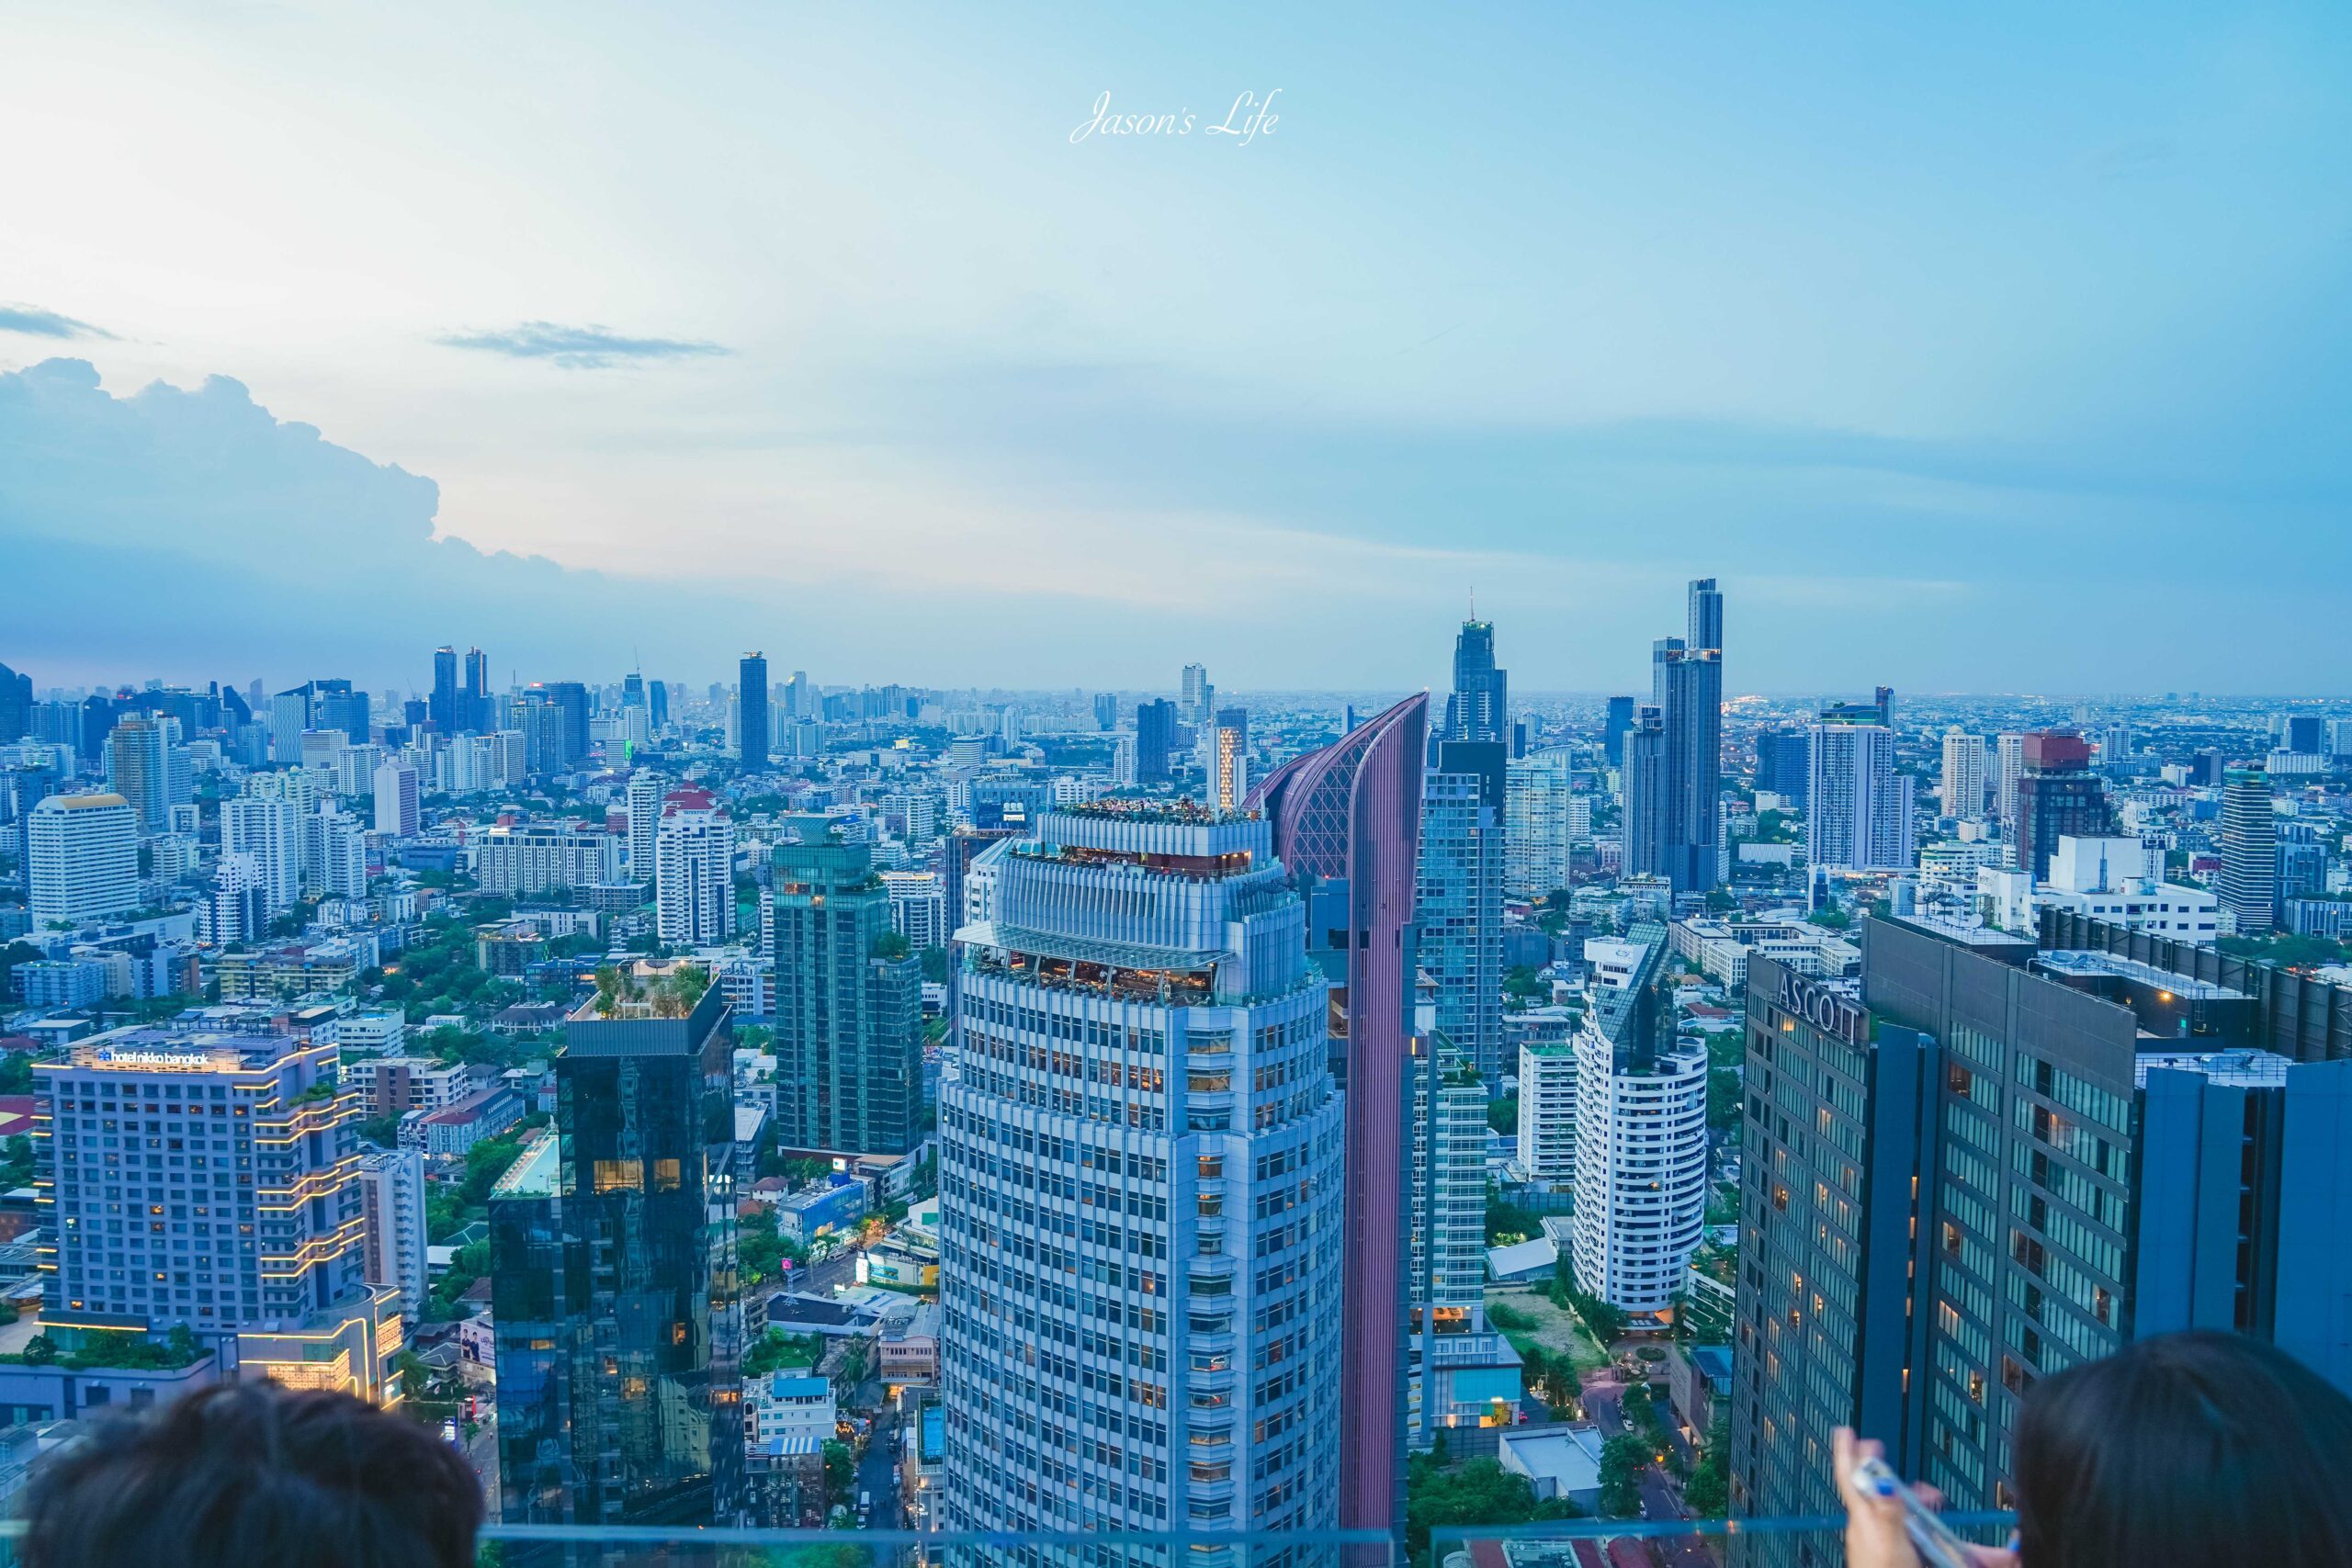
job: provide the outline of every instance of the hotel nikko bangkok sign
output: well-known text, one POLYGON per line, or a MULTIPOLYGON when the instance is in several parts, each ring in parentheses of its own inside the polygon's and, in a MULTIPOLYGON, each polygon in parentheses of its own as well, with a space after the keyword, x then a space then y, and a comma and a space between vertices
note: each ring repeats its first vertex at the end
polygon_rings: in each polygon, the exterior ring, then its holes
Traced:
POLYGON ((74 1054, 75 1065, 105 1068, 165 1072, 199 1072, 234 1069, 239 1063, 235 1051, 186 1051, 131 1046, 96 1046, 79 1049, 74 1054))

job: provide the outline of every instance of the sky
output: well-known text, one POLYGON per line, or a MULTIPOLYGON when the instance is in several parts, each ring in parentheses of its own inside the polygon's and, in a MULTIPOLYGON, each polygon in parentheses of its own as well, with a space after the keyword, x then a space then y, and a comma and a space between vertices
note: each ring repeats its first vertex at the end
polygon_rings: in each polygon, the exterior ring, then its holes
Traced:
POLYGON ((0 0, 0 658, 45 685, 145 678, 428 682, 432 646, 480 644, 519 679, 723 676, 744 648, 826 682, 1159 689, 1198 659, 1227 691, 1442 685, 1453 626, 1476 604, 1520 690, 1636 690, 1694 575, 1722 581, 1733 691, 2352 692, 2341 611, 2352 555, 2352 9, 2312 7, 1067 6, 86 5, 0 0), (1166 133, 1087 131, 1102 96, 1166 133))

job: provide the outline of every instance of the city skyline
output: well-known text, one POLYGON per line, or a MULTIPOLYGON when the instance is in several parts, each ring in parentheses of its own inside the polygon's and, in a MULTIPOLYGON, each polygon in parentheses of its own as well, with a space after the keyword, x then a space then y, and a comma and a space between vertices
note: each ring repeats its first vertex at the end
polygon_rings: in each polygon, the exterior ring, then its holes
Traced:
POLYGON ((0 328, 0 543, 23 562, 21 649, 96 677, 101 637, 157 668, 187 669, 199 647, 266 669, 380 637, 371 682, 409 657, 318 589, 440 599, 430 641, 502 638, 571 664, 622 615, 657 663, 707 667, 790 629, 902 679, 1035 685, 1084 677, 1069 650, 1112 648, 1092 678, 1127 686, 1215 645, 1229 687, 1436 682, 1422 649, 1476 597, 1528 688, 1639 689, 1625 656, 1689 575, 1721 578, 1750 687, 2261 691, 2290 662, 2312 689, 2347 689, 2323 594, 2344 572, 2346 321, 2335 261, 2347 207, 2326 154, 2346 128, 2340 17, 2082 20, 2013 48, 2018 18, 1721 20, 1701 37, 1645 17, 1397 17, 1363 50, 1335 58, 1311 19, 1208 7, 1167 34, 1145 17, 978 20, 941 10, 879 46, 864 22, 712 6, 704 20, 735 47, 711 60, 701 29, 646 18, 568 27, 562 71, 521 73, 532 17, 311 17, 273 33, 153 6, 140 47, 68 10, 25 17, 1 126, 60 153, 6 176, 15 224, 0 328), (1280 123, 1246 147, 1067 140, 1092 103, 1199 110, 1278 86, 1280 123), (1179 592, 1156 567, 1170 548, 1251 561, 1211 604, 1179 592), (275 604, 269 617, 198 618, 214 592, 275 604), (480 40, 458 68, 424 70, 455 27, 480 40), (2252 531, 2298 560, 2210 547, 2252 531), (1410 636, 1336 636, 1372 618, 1410 636))

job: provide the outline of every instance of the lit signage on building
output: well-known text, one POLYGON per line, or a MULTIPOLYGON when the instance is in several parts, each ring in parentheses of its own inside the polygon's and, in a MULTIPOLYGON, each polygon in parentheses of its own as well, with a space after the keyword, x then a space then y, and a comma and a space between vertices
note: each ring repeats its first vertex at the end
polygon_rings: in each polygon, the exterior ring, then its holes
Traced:
POLYGON ((77 1065, 114 1068, 162 1071, 209 1071, 236 1066, 232 1053, 161 1049, 127 1046, 99 1046, 77 1055, 77 1065))
POLYGON ((1805 1020, 1817 1030, 1838 1036, 1851 1043, 1860 1043, 1866 1036, 1866 1012, 1857 1001, 1837 991, 1803 977, 1792 969, 1783 967, 1778 1004, 1785 1011, 1805 1020))

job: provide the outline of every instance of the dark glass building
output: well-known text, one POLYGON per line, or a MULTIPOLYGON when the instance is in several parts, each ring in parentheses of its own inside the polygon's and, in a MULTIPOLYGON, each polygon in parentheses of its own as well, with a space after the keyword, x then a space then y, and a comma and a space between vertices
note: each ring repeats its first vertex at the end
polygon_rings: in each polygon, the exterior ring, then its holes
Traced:
POLYGON ((767 662, 762 652, 746 653, 740 660, 737 700, 740 762, 745 772, 761 772, 769 766, 770 726, 770 689, 767 662))
POLYGON ((2018 865, 2039 882, 2047 878, 2052 855, 2061 836, 2098 837, 2111 830, 2103 779, 2090 770, 2091 746, 2082 737, 2067 733, 2044 731, 2026 733, 2022 741, 2022 773, 2019 779, 2017 832, 2018 865))
POLYGON ((2278 833, 2267 771, 2261 766, 2230 767, 2224 774, 2219 835, 2222 863, 2215 886, 2220 906, 2233 917, 2238 934, 2259 937, 2275 928, 2278 898, 2278 833))
MULTIPOLYGON (((889 895, 871 866, 869 846, 832 840, 777 846, 773 856, 772 903, 775 979, 777 1141, 787 1149, 829 1154, 903 1154, 918 1142, 922 1111, 921 964, 893 931, 889 895)), ((809 818, 803 831, 816 831, 819 819, 809 818)))
MULTIPOLYGON (((2338 1154, 2352 1134, 2352 1060, 2298 1062, 2258 1046, 2295 1022, 2268 1018, 2266 997, 2100 949, 2050 948, 1979 928, 1900 918, 1868 921, 1860 998, 1846 998, 1758 958, 1750 972, 1731 1475, 1735 1517, 1827 1510, 1830 1429, 1850 1424, 1884 1441, 1897 1468, 1939 1487, 1957 1509, 2014 1506, 2012 1437, 2021 1400, 2036 1381, 2143 1337, 2188 1327, 2238 1330, 2276 1343, 2340 1386, 2352 1386, 2352 1348, 2340 1330, 2352 1288, 2352 1168, 2338 1154)), ((1755 1544, 1756 1560, 1830 1562, 1820 1543, 1755 1544)))
POLYGON ((1447 705, 1443 739, 1464 741, 1507 741, 1509 718, 1507 672, 1496 665, 1493 624, 1474 619, 1464 622, 1457 636, 1453 658, 1453 685, 1447 705))
POLYGON ((1803 729, 1776 729, 1760 732, 1756 739, 1756 788, 1790 797, 1801 811, 1808 805, 1811 756, 1810 733, 1803 729))
POLYGON ((1167 783, 1170 774, 1170 759, 1174 747, 1176 722, 1176 705, 1166 699, 1158 699, 1139 704, 1136 712, 1136 780, 1138 784, 1167 783))
POLYGON ((1629 781, 1626 797, 1627 843, 1641 848, 1645 863, 1627 868, 1665 876, 1676 892, 1709 890, 1720 882, 1718 846, 1721 816, 1722 597, 1713 579, 1690 583, 1687 637, 1660 638, 1654 644, 1652 706, 1659 716, 1660 746, 1655 788, 1635 795, 1629 781))
POLYGON ((453 646, 444 646, 434 652, 434 679, 431 694, 427 700, 427 717, 437 732, 444 735, 455 734, 461 726, 462 694, 459 683, 458 656, 453 646))
POLYGON ((1635 703, 1631 694, 1607 697, 1602 742, 1606 767, 1616 768, 1623 765, 1623 738, 1633 726, 1635 703))
POLYGON ((731 1036, 722 994, 690 966, 638 964, 605 1012, 598 998, 583 1004, 566 1022, 566 1045, 555 1060, 557 1122, 502 1179, 489 1203, 498 1383, 502 1517, 508 1523, 588 1525, 731 1525, 742 1522, 745 1444, 740 1384, 741 1320, 736 1251, 731 1036))

